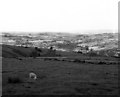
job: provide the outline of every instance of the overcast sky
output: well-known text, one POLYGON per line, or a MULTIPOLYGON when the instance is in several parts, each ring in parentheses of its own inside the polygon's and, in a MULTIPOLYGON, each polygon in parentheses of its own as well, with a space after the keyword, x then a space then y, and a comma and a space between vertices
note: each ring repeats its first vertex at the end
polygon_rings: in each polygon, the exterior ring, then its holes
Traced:
POLYGON ((22 32, 20 31, 33 32, 63 32, 80 33, 86 31, 97 30, 95 31, 104 30, 112 30, 113 32, 118 29, 118 1, 120 0, 0 0, 0 32, 11 31, 22 32))

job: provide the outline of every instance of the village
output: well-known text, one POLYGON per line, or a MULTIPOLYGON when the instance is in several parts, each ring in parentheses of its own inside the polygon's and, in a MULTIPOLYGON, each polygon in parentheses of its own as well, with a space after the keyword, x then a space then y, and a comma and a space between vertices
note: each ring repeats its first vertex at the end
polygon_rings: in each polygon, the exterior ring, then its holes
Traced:
MULTIPOLYGON (((115 45, 113 44, 116 43, 118 44, 117 40, 118 41, 117 37, 113 38, 113 36, 109 40, 109 37, 106 41, 111 45, 113 45, 109 48, 107 48, 107 45, 103 47, 102 46, 104 42, 104 41, 100 43, 99 41, 97 44, 97 40, 93 42, 87 43, 84 42, 84 40, 85 36, 84 35, 80 37, 77 39, 73 38, 76 36, 72 36, 72 37, 68 35, 67 37, 65 34, 65 36, 61 34, 59 35, 60 34, 55 34, 53 38, 52 36, 54 35, 50 35, 50 36, 46 34, 44 35, 44 33, 39 35, 43 35, 43 36, 32 35, 34 36, 30 35, 32 34, 24 35, 17 35, 5 33, 0 34, 2 35, 2 40, 1 44, 12 45, 17 46, 24 47, 28 48, 27 47, 42 48, 48 49, 52 47, 51 51, 54 56, 55 51, 70 52, 85 54, 98 55, 98 56, 100 55, 108 57, 120 57, 120 50, 119 50, 117 45, 115 45), (110 44, 109 42, 112 42, 113 40, 113 43, 110 44), (66 38, 70 37, 72 38, 68 39, 66 38), (82 38, 83 36, 84 38, 82 38)), ((93 36, 88 38, 88 35, 87 37, 88 39, 95 39, 95 37, 93 38, 93 36)), ((105 38, 108 37, 109 34, 107 34, 105 38)), ((110 38, 111 36, 113 34, 110 34, 110 38)), ((87 41, 86 39, 85 41, 87 41)))

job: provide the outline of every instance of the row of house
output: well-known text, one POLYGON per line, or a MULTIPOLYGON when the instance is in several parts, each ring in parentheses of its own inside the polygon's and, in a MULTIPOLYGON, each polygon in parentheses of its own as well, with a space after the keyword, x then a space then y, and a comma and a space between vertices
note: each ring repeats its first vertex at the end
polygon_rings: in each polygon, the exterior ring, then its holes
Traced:
POLYGON ((76 52, 87 53, 90 51, 90 50, 88 46, 78 46, 72 51, 76 52))
POLYGON ((108 51, 110 52, 104 51, 104 48, 95 47, 91 48, 93 47, 83 46, 78 46, 72 51, 84 54, 91 53, 93 52, 97 54, 96 55, 108 56, 106 57, 111 56, 116 57, 120 57, 120 49, 118 49, 115 51, 108 51), (100 52, 103 51, 102 53, 100 52))

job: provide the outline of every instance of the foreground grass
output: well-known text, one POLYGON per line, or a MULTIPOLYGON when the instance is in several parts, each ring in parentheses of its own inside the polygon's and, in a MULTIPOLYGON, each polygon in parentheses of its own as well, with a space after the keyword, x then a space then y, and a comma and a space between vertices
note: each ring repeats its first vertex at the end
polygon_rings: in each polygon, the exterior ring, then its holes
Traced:
POLYGON ((28 58, 21 60, 16 59, 12 58, 3 58, 2 63, 3 68, 2 72, 3 80, 3 91, 2 89, 3 95, 45 95, 49 94, 58 95, 71 95, 69 94, 76 95, 117 95, 118 91, 118 69, 117 65, 112 64, 108 65, 104 64, 100 65, 101 64, 80 63, 71 62, 65 61, 60 61, 50 60, 38 59, 28 58), (14 83, 8 83, 8 78, 12 76, 19 76, 19 79, 23 81, 20 83, 12 84, 14 83), (34 81, 29 79, 29 72, 30 72, 33 71, 37 74, 38 78, 38 79, 34 81))

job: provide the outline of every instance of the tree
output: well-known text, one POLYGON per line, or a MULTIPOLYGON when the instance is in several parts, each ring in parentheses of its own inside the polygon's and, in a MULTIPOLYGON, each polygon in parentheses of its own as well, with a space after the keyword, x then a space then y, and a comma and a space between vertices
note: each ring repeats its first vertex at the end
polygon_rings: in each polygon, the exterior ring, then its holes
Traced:
POLYGON ((89 50, 89 46, 85 46, 85 49, 88 50, 89 50))
POLYGON ((40 48, 36 47, 35 46, 35 50, 40 51, 38 52, 42 52, 42 50, 40 48))

